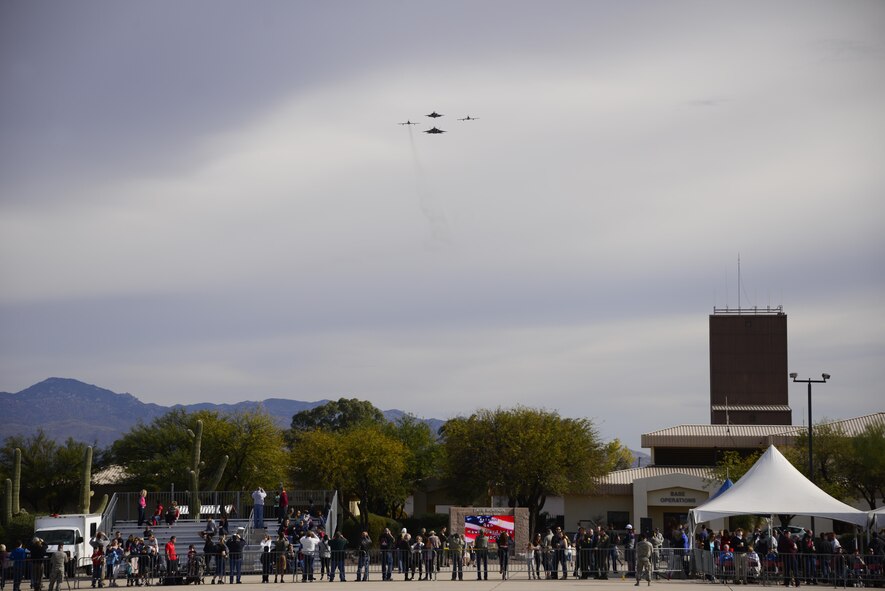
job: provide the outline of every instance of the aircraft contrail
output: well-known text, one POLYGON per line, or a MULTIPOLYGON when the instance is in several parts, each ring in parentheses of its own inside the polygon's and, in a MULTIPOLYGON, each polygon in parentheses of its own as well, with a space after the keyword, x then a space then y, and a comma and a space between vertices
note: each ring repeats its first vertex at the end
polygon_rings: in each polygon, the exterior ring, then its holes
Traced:
POLYGON ((437 244, 451 244, 450 230, 448 220, 443 210, 436 202, 435 196, 428 186, 427 177, 420 161, 411 126, 409 126, 409 136, 416 178, 416 190, 419 207, 429 225, 431 242, 437 244))

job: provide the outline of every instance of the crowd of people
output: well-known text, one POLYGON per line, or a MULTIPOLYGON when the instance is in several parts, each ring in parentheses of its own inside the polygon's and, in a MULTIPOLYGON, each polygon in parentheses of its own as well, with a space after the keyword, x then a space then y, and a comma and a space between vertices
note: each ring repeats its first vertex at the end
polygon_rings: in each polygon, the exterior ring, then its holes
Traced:
POLYGON ((751 582, 761 578, 780 581, 786 586, 815 585, 821 583, 829 584, 840 581, 861 586, 865 580, 873 580, 881 584, 885 562, 885 542, 878 532, 872 532, 869 543, 855 545, 849 549, 844 548, 835 532, 821 532, 816 537, 810 529, 792 531, 787 528, 763 531, 757 527, 753 532, 746 532, 742 529, 714 531, 702 526, 696 537, 696 547, 711 552, 718 575, 742 582, 751 582))
MULTIPOLYGON (((346 580, 356 563, 355 581, 369 581, 370 567, 384 580, 434 580, 442 573, 458 581, 466 579, 488 580, 490 558, 496 559, 499 578, 508 580, 515 560, 524 561, 516 570, 527 572, 529 579, 607 579, 612 575, 650 584, 655 575, 664 572, 732 580, 736 583, 772 580, 791 585, 830 583, 841 580, 882 582, 882 569, 885 564, 885 541, 875 532, 867 545, 845 549, 833 531, 819 534, 797 528, 766 531, 723 530, 716 532, 702 525, 695 535, 693 547, 702 553, 690 553, 689 530, 678 525, 665 536, 657 529, 638 534, 630 523, 623 530, 610 526, 581 527, 571 536, 556 526, 537 533, 518 549, 507 529, 492 536, 480 527, 475 536, 423 529, 411 534, 405 527, 395 534, 386 528, 375 542, 365 530, 352 542, 342 532, 326 533, 328 506, 291 507, 282 484, 273 496, 273 512, 253 511, 253 529, 262 537, 256 555, 253 545, 246 567, 247 544, 241 531, 232 531, 227 512, 222 512, 218 522, 211 516, 200 533, 202 549, 192 543, 180 560, 174 534, 162 543, 152 529, 164 523, 169 534, 177 530, 178 508, 173 501, 166 509, 160 503, 149 518, 144 490, 139 499, 139 525, 145 527, 142 536, 98 533, 90 540, 92 587, 140 586, 178 576, 186 582, 207 582, 211 584, 240 584, 243 573, 261 571, 261 583, 282 582, 289 576, 293 581, 346 580)), ((43 591, 44 568, 49 574, 49 591, 57 591, 71 559, 61 547, 49 549, 38 537, 9 551, 0 545, 0 583, 11 577, 14 591, 21 591, 21 582, 29 576, 34 591, 43 591)), ((264 501, 268 494, 260 488, 253 493, 253 503, 264 501)))

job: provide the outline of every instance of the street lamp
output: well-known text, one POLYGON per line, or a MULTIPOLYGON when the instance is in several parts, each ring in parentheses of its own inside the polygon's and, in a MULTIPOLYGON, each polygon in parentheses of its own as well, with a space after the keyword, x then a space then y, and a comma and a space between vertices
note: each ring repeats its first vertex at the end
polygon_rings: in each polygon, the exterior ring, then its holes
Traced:
MULTIPOLYGON (((790 373, 789 376, 795 382, 807 383, 808 403, 808 452, 809 480, 814 483, 813 464, 813 440, 812 417, 812 383, 826 383, 831 376, 825 372, 821 374, 822 379, 798 379, 798 373, 790 373)), ((814 518, 812 515, 811 519, 812 527, 812 531, 814 531, 814 518)))

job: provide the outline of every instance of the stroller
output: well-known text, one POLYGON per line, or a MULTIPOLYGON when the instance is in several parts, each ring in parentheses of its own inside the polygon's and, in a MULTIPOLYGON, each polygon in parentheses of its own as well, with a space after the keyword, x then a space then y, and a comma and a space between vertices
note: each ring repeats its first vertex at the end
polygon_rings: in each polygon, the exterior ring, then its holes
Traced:
POLYGON ((195 554, 188 557, 188 560, 186 566, 186 575, 185 584, 204 584, 205 564, 202 556, 195 554))

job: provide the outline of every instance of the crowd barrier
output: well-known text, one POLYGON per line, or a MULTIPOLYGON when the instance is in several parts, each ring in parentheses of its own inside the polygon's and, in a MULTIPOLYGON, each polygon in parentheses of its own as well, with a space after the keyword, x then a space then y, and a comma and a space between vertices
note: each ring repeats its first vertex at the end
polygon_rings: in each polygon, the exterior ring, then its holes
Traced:
MULTIPOLYGON (((103 562, 100 571, 81 561, 76 571, 70 561, 59 584, 77 588, 83 583, 107 586, 145 586, 161 584, 171 575, 180 576, 184 582, 207 582, 224 576, 225 583, 239 575, 262 575, 271 580, 291 581, 328 579, 334 568, 337 578, 352 580, 358 575, 369 580, 459 578, 458 562, 449 550, 399 551, 361 553, 350 549, 340 554, 303 554, 293 547, 285 553, 248 550, 239 557, 198 553, 190 557, 182 555, 172 564, 164 557, 145 554, 126 556, 123 562, 110 569, 103 562)), ((691 579, 719 584, 783 585, 787 583, 826 585, 834 587, 882 587, 885 583, 883 572, 885 557, 861 553, 770 555, 759 557, 752 554, 659 548, 652 553, 648 574, 650 579, 691 579)), ((585 550, 576 549, 543 551, 534 554, 509 552, 504 560, 494 548, 485 552, 470 548, 461 555, 460 579, 471 580, 475 578, 600 579, 633 579, 636 567, 632 553, 622 547, 585 550)), ((4 583, 13 583, 17 576, 23 587, 48 589, 51 570, 48 558, 42 561, 28 560, 0 571, 4 583), (38 575, 42 577, 40 587, 36 584, 38 575)))
POLYGON ((754 554, 692 550, 691 570, 694 575, 707 580, 724 583, 748 584, 757 583, 764 585, 805 584, 828 585, 835 587, 881 587, 885 582, 883 575, 884 556, 878 555, 842 552, 835 554, 800 553, 780 555, 773 553, 763 556, 754 554))

